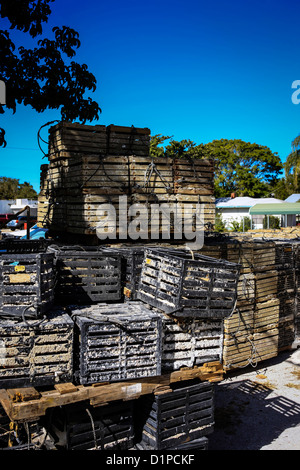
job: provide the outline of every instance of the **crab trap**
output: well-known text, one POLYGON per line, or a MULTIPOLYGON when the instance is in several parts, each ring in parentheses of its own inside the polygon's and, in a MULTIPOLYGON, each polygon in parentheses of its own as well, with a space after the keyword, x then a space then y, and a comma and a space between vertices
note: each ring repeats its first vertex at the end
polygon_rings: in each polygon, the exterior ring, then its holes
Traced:
POLYGON ((71 308, 70 312, 75 324, 75 379, 81 384, 91 384, 96 382, 125 380, 160 375, 161 371, 161 320, 160 316, 150 311, 140 302, 112 304, 101 304, 79 308, 71 308))
POLYGON ((53 291, 54 285, 54 270, 53 261, 54 257, 52 253, 29 253, 19 254, 12 253, 0 255, 0 316, 16 316, 22 318, 37 318, 49 311, 53 304, 54 300, 54 295, 53 291))
POLYGON ((51 385, 64 382, 72 381, 73 377, 73 322, 67 313, 58 308, 51 310, 46 319, 37 321, 35 320, 18 321, 17 319, 0 319, 0 388, 12 388, 19 387, 51 385))
POLYGON ((212 318, 225 318, 232 313, 237 297, 237 285, 239 277, 240 265, 223 260, 218 260, 205 256, 181 251, 177 253, 173 250, 146 249, 143 264, 137 298, 150 305, 157 308, 166 313, 179 317, 212 318))
POLYGON ((115 401, 108 405, 99 407, 93 407, 85 402, 67 405, 63 407, 56 407, 47 411, 45 418, 43 418, 43 423, 46 430, 54 442, 55 447, 59 450, 127 450, 132 446, 134 438, 133 417, 132 402, 115 401))
POLYGON ((91 304, 89 303, 120 301, 121 297, 121 256, 114 252, 108 253, 94 247, 82 246, 52 246, 47 249, 55 254, 56 283, 55 288, 55 298, 57 303, 65 304, 91 304))
POLYGON ((172 384, 172 389, 167 393, 141 396, 137 401, 135 410, 137 424, 136 429, 136 434, 139 439, 140 436, 140 445, 150 446, 152 449, 159 450, 178 448, 183 444, 187 443, 191 444, 195 441, 207 436, 214 431, 214 390, 213 385, 209 382, 200 382, 196 381, 197 383, 192 382, 172 384))

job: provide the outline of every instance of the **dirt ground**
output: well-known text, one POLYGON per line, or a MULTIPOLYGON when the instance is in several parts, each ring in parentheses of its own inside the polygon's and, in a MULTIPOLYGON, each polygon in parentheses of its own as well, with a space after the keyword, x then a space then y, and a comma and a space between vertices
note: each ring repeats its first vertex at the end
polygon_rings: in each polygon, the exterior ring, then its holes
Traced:
POLYGON ((223 381, 216 384, 215 391, 215 432, 209 436, 209 450, 300 450, 300 347, 296 349, 280 352, 277 357, 260 363, 254 368, 249 366, 236 372, 226 373, 223 381))

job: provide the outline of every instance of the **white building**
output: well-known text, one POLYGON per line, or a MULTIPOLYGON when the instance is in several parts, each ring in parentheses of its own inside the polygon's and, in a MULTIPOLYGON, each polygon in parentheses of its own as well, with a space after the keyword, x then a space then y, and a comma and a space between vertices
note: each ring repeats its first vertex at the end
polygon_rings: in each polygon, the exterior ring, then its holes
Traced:
MULTIPOLYGON (((227 198, 220 198, 216 200, 216 213, 221 215, 222 219, 225 224, 227 229, 231 229, 231 223, 234 221, 241 223, 246 217, 250 218, 249 212, 250 208, 257 204, 262 204, 281 203, 284 201, 274 198, 262 198, 240 197, 229 197, 227 198)), ((252 228, 257 229, 263 228, 263 223, 264 215, 258 215, 252 218, 252 228)))
POLYGON ((31 207, 30 208, 30 215, 33 216, 37 216, 38 201, 37 200, 19 199, 15 199, 10 206, 10 212, 13 213, 17 213, 22 209, 27 206, 31 207))

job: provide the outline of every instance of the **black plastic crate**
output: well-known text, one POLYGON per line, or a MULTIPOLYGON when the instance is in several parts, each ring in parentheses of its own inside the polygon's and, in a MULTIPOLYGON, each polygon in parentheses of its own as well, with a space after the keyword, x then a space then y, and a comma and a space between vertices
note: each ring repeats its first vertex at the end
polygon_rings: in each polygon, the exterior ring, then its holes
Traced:
POLYGON ((177 321, 165 314, 161 314, 162 322, 162 347, 161 366, 163 372, 179 370, 182 367, 190 367, 199 366, 207 362, 217 361, 222 362, 224 327, 222 319, 204 319, 186 318, 178 319, 177 321))
POLYGON ((121 279, 121 256, 115 252, 108 253, 96 247, 82 246, 77 246, 50 246, 48 251, 53 252, 55 256, 56 283, 55 288, 55 301, 59 304, 88 304, 102 302, 112 302, 120 301, 122 296, 121 279))
MULTIPOLYGON (((209 441, 207 437, 204 437, 182 444, 177 445, 179 446, 170 447, 169 450, 180 450, 197 451, 208 450, 209 445, 209 441)), ((153 450, 151 446, 147 445, 143 442, 136 444, 135 448, 137 449, 135 450, 149 450, 147 451, 153 450)), ((177 463, 181 462, 180 461, 178 455, 176 459, 177 463)))
POLYGON ((140 442, 156 450, 160 450, 176 448, 188 442, 190 443, 204 437, 206 437, 214 431, 214 391, 213 384, 209 382, 191 383, 193 384, 181 383, 172 384, 172 392, 159 395, 148 395, 140 397, 137 401, 135 410, 136 430, 137 439, 141 437, 140 442))
POLYGON ((73 322, 67 313, 58 308, 52 310, 44 320, 26 320, 25 322, 14 319, 0 319, 0 388, 12 388, 26 386, 41 386, 72 381, 73 377, 73 336, 74 326, 73 322))
POLYGON ((167 313, 177 317, 224 318, 232 313, 237 297, 237 286, 240 270, 240 265, 223 260, 218 260, 205 256, 181 251, 177 253, 173 250, 145 249, 145 254, 137 298, 167 313))
POLYGON ((59 450, 127 450, 132 446, 134 438, 133 413, 133 408, 131 400, 127 402, 117 401, 104 406, 98 407, 93 407, 86 402, 82 402, 55 408, 48 410, 43 421, 44 427, 54 441, 55 447, 59 450))
POLYGON ((144 257, 144 247, 129 246, 123 247, 111 248, 105 248, 105 251, 120 254, 122 261, 122 289, 125 300, 137 300, 137 294, 140 278, 144 257))
POLYGON ((95 306, 88 306, 80 309, 72 308, 70 313, 75 323, 75 334, 76 380, 82 384, 88 384, 105 381, 114 381, 160 375, 161 371, 161 320, 160 316, 150 311, 140 302, 116 304, 99 304, 95 306))
POLYGON ((9 238, 5 238, 7 239, 0 240, 0 254, 13 253, 19 254, 30 253, 45 252, 51 243, 52 242, 45 239, 33 240, 9 238))
POLYGON ((29 253, 19 254, 12 253, 0 255, 0 316, 14 316, 26 318, 37 318, 49 311, 53 304, 54 300, 54 268, 53 264, 54 256, 52 253, 29 253))

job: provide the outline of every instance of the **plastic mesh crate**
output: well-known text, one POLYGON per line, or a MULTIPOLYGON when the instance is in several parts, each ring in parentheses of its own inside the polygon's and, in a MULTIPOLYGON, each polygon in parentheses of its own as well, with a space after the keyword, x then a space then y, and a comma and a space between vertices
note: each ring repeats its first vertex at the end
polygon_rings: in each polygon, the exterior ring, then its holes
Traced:
POLYGON ((22 240, 13 238, 7 238, 0 241, 0 254, 10 253, 14 253, 19 254, 28 253, 45 252, 50 244, 51 242, 47 240, 43 239, 35 240, 27 239, 22 240))
POLYGON ((86 402, 58 407, 48 411, 44 420, 44 426, 54 441, 55 447, 59 450, 127 450, 132 446, 134 437, 133 420, 132 402, 121 402, 117 401, 105 406, 97 407, 92 407, 86 402))
POLYGON ((156 450, 161 450, 175 448, 188 441, 190 443, 212 433, 214 429, 214 388, 210 381, 190 384, 173 384, 171 393, 166 393, 159 395, 147 395, 139 398, 136 405, 137 427, 137 436, 141 435, 141 442, 156 450))
POLYGON ((13 253, 0 255, 0 316, 15 316, 29 318, 37 318, 49 311, 53 304, 54 298, 54 291, 53 293, 54 281, 53 254, 49 253, 30 253, 18 254, 13 253))
POLYGON ((160 309, 168 314, 172 314, 177 317, 222 318, 229 316, 232 312, 237 298, 237 284, 239 276, 239 265, 222 260, 218 260, 197 254, 192 254, 181 251, 176 253, 172 250, 146 249, 141 275, 138 294, 138 299, 160 309))
POLYGON ((79 309, 71 308, 71 315, 75 322, 75 338, 80 338, 80 342, 75 339, 76 362, 76 379, 82 384, 86 384, 104 381, 113 381, 161 375, 161 320, 160 316, 150 311, 138 301, 133 303, 117 304, 110 305, 100 304, 96 306, 89 306, 79 309))
POLYGON ((80 246, 52 246, 47 249, 55 254, 56 281, 55 294, 56 303, 69 304, 85 304, 101 302, 119 301, 122 295, 121 288, 121 256, 113 252, 107 253, 96 247, 80 246))
POLYGON ((223 320, 197 319, 181 319, 176 321, 164 314, 161 314, 162 320, 162 358, 161 356, 162 371, 178 370, 182 367, 191 367, 198 366, 207 362, 222 361, 223 337, 223 320))
POLYGON ((0 388, 11 388, 25 386, 36 386, 49 385, 73 380, 73 322, 68 314, 57 308, 51 311, 45 320, 29 320, 22 322, 15 319, 0 319, 0 388))
POLYGON ((123 247, 111 248, 105 248, 104 251, 116 253, 120 254, 122 261, 122 288, 125 300, 137 300, 137 294, 143 262, 144 256, 144 247, 129 246, 123 247))

